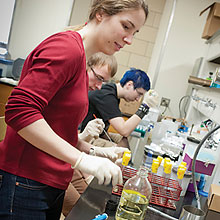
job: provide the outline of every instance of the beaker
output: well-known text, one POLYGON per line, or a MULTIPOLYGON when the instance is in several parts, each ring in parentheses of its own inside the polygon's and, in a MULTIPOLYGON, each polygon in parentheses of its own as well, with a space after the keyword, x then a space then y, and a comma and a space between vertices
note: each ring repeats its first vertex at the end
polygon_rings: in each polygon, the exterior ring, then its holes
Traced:
POLYGON ((161 143, 161 139, 165 137, 167 130, 168 126, 167 128, 167 125, 161 122, 157 122, 156 124, 155 122, 154 129, 153 127, 151 134, 152 132, 152 136, 151 138, 152 142, 156 144, 160 144, 161 143))
POLYGON ((203 220, 205 215, 205 212, 203 211, 202 210, 190 205, 185 205, 182 210, 179 220, 203 220))

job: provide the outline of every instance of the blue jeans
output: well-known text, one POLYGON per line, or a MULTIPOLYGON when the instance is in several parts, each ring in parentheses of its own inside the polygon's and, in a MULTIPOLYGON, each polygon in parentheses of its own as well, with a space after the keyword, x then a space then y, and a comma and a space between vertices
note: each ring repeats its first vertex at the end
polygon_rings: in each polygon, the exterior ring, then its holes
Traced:
POLYGON ((1 170, 0 171, 0 219, 3 220, 59 220, 62 209, 63 199, 64 199, 65 191, 60 189, 54 188, 44 184, 25 178, 20 177, 1 170))

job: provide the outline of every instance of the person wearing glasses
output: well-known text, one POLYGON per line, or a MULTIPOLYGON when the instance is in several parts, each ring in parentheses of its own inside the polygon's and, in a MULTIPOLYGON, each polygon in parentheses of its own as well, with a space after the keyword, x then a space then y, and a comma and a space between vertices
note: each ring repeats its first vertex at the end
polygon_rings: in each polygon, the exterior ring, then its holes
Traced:
POLYGON ((107 82, 116 74, 117 70, 117 62, 115 57, 113 56, 115 55, 110 56, 104 54, 100 52, 93 55, 88 59, 87 64, 87 71, 89 78, 89 90, 97 90, 101 89, 102 83, 107 82))
MULTIPOLYGON (((89 79, 89 90, 92 91, 101 89, 102 83, 107 82, 116 74, 117 70, 117 63, 116 59, 113 54, 111 57, 100 52, 91 56, 87 62, 87 71, 89 79)), ((62 211, 63 215, 67 216, 73 207, 80 197, 80 196, 87 188, 89 183, 93 176, 83 173, 78 170, 75 170, 71 181, 65 193, 62 211)), ((105 125, 102 119, 97 118, 90 121, 85 128, 83 132, 78 134, 78 137, 82 140, 87 142, 91 142, 93 140, 97 139, 103 130, 105 125)))
MULTIPOLYGON (((89 110, 87 115, 83 121, 81 125, 81 132, 83 131, 89 121, 93 120, 95 115, 103 120, 105 124, 105 130, 107 131, 110 125, 121 135, 115 139, 112 135, 113 140, 117 143, 120 142, 123 137, 125 137, 124 141, 126 141, 126 139, 136 127, 144 116, 149 112, 149 108, 157 106, 159 102, 159 98, 158 94, 154 91, 150 90, 150 80, 147 74, 143 71, 135 68, 130 68, 123 76, 119 83, 109 83, 102 86, 101 90, 93 91, 89 91, 89 110), (134 113, 128 120, 125 121, 119 108, 120 100, 121 98, 128 102, 138 101, 143 97, 143 101, 135 115, 134 113)), ((105 137, 105 133, 103 133, 99 136, 103 139, 99 139, 92 145, 107 146, 113 144, 108 141, 104 141, 105 137)), ((124 142, 126 146, 128 147, 126 142, 124 142)))

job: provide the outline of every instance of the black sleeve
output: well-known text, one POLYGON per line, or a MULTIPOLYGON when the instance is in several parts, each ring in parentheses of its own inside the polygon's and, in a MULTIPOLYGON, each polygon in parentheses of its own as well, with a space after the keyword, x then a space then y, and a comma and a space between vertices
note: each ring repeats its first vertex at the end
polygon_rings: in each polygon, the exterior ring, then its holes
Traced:
POLYGON ((121 112, 119 108, 119 103, 118 99, 117 99, 112 95, 107 95, 103 97, 104 98, 98 101, 100 102, 96 102, 95 106, 95 110, 96 109, 103 120, 103 121, 107 121, 111 119, 116 117, 120 117, 122 116, 121 112))
POLYGON ((107 129, 109 124, 108 120, 109 120, 116 117, 120 117, 122 116, 121 112, 119 108, 119 104, 120 100, 117 98, 116 91, 116 87, 112 85, 108 85, 104 86, 101 90, 91 91, 89 93, 89 108, 88 113, 84 120, 82 124, 81 131, 83 131, 87 124, 90 120, 94 119, 94 113, 97 118, 99 118, 103 119, 107 129))

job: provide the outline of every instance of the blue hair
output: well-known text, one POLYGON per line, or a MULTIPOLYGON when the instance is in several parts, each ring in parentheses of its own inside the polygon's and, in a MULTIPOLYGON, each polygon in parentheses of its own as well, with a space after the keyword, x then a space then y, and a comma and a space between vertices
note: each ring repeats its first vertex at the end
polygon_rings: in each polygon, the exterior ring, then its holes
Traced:
POLYGON ((147 74, 143 71, 139 69, 133 68, 129 69, 131 70, 126 71, 121 80, 120 81, 121 86, 124 87, 125 84, 129 81, 133 81, 134 87, 134 89, 138 88, 142 88, 146 90, 147 92, 150 88, 150 80, 147 74))

